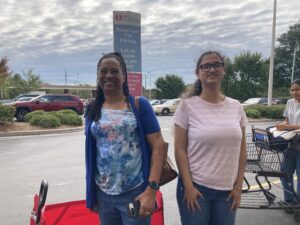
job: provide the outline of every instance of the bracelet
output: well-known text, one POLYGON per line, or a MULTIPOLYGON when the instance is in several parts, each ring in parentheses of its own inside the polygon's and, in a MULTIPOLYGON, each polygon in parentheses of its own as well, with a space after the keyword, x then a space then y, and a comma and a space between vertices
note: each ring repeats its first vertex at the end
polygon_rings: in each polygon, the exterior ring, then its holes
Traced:
POLYGON ((235 184, 233 188, 235 189, 242 190, 242 187, 236 185, 235 184))

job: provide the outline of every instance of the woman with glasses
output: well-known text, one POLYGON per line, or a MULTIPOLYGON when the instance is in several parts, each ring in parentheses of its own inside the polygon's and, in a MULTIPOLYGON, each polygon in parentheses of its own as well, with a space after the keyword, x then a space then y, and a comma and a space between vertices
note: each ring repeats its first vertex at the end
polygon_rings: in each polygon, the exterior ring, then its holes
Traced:
POLYGON ((221 81, 225 75, 224 64, 224 58, 217 52, 209 51, 202 54, 198 60, 195 72, 197 77, 193 90, 189 93, 187 98, 182 101, 178 107, 174 115, 175 131, 174 144, 175 142, 175 156, 180 175, 178 179, 177 192, 177 200, 181 217, 181 221, 183 225, 233 225, 235 221, 236 210, 240 204, 246 156, 245 128, 247 121, 245 113, 241 105, 238 101, 223 95, 221 92, 221 81))
POLYGON ((100 217, 101 225, 145 225, 150 224, 150 218, 155 206, 156 192, 159 188, 158 182, 159 182, 163 164, 163 146, 164 144, 159 125, 152 107, 146 98, 139 97, 139 110, 135 106, 135 101, 134 97, 129 95, 127 79, 127 71, 125 61, 120 53, 110 53, 102 56, 98 62, 97 71, 97 92, 95 101, 91 102, 87 107, 85 118, 86 152, 86 197, 87 207, 93 210, 97 209, 100 217), (129 205, 136 206, 129 214, 127 210, 129 205), (136 201, 139 204, 130 204, 136 201))

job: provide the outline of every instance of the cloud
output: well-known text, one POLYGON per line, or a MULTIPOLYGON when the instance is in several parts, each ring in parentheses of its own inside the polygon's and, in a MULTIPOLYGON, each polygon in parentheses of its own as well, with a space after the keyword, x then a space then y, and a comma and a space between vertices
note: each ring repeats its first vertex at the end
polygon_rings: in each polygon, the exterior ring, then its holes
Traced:
MULTIPOLYGON (((232 0, 190 0, 182 1, 156 0, 152 1, 144 0, 125 0, 117 1, 99 0, 74 0, 24 1, 8 0, 1 4, 0 15, 0 54, 8 56, 11 69, 16 72, 32 68, 39 74, 44 81, 63 84, 65 68, 70 73, 70 77, 77 73, 82 82, 95 83, 95 67, 100 56, 105 52, 113 51, 113 41, 112 14, 113 10, 132 11, 141 13, 142 23, 142 58, 143 72, 150 72, 154 78, 167 73, 172 73, 183 76, 185 82, 191 82, 195 79, 194 72, 195 63, 201 52, 210 49, 220 50, 225 55, 231 57, 245 50, 256 52, 261 52, 264 57, 270 57, 273 8, 273 1, 253 0, 246 1, 232 0)), ((299 22, 300 0, 290 0, 288 4, 280 1, 277 6, 277 18, 276 37, 287 31, 290 25, 299 22)))

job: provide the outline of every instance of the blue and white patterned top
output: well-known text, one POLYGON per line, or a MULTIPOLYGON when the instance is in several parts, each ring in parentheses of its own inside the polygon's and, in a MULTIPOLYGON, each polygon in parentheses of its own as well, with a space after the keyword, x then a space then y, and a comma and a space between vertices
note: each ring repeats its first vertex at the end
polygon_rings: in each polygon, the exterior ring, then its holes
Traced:
POLYGON ((137 127, 137 122, 134 114, 129 110, 114 110, 102 108, 102 113, 101 118, 98 123, 92 122, 91 127, 91 131, 93 136, 96 141, 97 150, 96 165, 96 173, 95 180, 100 189, 106 193, 112 195, 117 195, 123 193, 132 189, 143 183, 142 164, 142 155, 137 127))

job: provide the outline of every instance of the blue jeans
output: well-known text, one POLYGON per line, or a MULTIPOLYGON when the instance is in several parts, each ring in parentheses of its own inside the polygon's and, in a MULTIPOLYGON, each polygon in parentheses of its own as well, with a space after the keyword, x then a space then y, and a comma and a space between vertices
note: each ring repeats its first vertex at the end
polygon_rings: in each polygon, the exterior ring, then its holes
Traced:
MULTIPOLYGON (((288 175, 286 180, 284 177, 281 177, 281 182, 284 189, 284 200, 289 203, 295 201, 294 197, 296 197, 291 193, 295 192, 293 179, 293 175, 295 171, 298 178, 300 178, 300 151, 289 149, 287 149, 284 153, 284 158, 282 167, 282 171, 286 173, 288 175)), ((297 183, 297 195, 300 196, 300 180, 298 180, 297 183)))
POLYGON ((140 186, 132 190, 122 194, 118 195, 109 195, 105 193, 98 188, 97 189, 97 198, 98 208, 101 225, 150 225, 151 217, 129 217, 127 213, 127 207, 129 203, 133 201, 136 197, 144 191, 143 185, 140 186))
POLYGON ((235 220, 236 210, 231 210, 230 208, 233 200, 227 201, 226 200, 230 192, 231 191, 221 191, 208 188, 194 183, 194 186, 202 193, 204 198, 199 198, 198 202, 201 208, 194 212, 189 212, 186 206, 185 202, 183 202, 184 192, 184 187, 182 182, 179 177, 177 187, 177 199, 181 220, 182 225, 235 225, 235 220))

